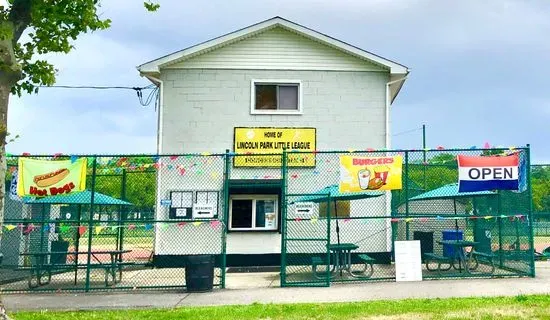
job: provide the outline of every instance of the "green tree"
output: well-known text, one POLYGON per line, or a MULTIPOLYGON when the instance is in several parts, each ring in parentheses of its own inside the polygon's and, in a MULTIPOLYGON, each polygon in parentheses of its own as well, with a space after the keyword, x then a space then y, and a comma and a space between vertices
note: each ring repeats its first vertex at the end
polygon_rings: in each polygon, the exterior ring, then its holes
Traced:
POLYGON ((533 210, 540 212, 550 212, 550 166, 532 166, 531 171, 531 181, 533 200, 533 210))
MULTIPOLYGON (((74 48, 73 43, 81 34, 109 28, 111 20, 99 18, 97 11, 100 6, 100 0, 7 0, 5 5, 0 5, 0 181, 4 181, 6 174, 6 164, 5 147, 8 134, 7 119, 10 94, 36 93, 41 85, 54 85, 56 71, 53 65, 44 59, 42 55, 50 53, 68 53, 74 48)), ((2 227, 5 189, 4 184, 0 184, 0 231, 2 227)), ((154 11, 158 9, 160 5, 145 1, 144 5, 147 10, 154 11)), ((0 319, 7 319, 4 310, 0 302, 0 319)))

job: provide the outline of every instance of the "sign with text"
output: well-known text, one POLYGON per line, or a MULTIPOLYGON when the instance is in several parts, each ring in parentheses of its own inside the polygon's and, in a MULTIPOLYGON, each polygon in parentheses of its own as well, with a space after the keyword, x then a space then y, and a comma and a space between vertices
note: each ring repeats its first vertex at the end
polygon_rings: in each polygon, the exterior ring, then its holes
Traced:
POLYGON ((74 161, 70 160, 53 161, 49 160, 42 160, 23 158, 19 158, 18 166, 17 193, 20 196, 30 196, 41 197, 59 195, 82 191, 85 189, 86 181, 87 158, 81 158, 74 161))
POLYGON ((234 167, 279 167, 283 164, 281 154, 285 148, 288 152, 295 151, 303 151, 312 153, 298 153, 294 154, 290 153, 287 159, 287 165, 290 167, 315 167, 315 160, 316 140, 316 128, 283 128, 252 127, 248 128, 235 128, 234 139, 234 150, 237 155, 245 155, 243 156, 235 156, 234 167))
POLYGON ((457 156, 459 175, 459 192, 473 192, 489 190, 519 190, 520 182, 519 154, 514 154, 507 156, 473 156, 459 155, 457 156))
POLYGON ((402 188, 402 156, 376 157, 365 157, 350 155, 340 156, 340 175, 339 192, 361 192, 369 190, 393 190, 402 188))
POLYGON ((422 273, 420 241, 418 240, 411 241, 395 241, 395 266, 396 280, 397 282, 404 281, 422 281, 422 273))

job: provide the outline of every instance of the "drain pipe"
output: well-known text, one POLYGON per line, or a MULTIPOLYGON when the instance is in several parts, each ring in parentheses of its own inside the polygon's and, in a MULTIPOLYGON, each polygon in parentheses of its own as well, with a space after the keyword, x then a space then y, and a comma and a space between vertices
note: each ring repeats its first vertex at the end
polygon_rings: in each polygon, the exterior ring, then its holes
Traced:
MULTIPOLYGON (((390 134, 390 110, 391 102, 390 85, 407 79, 408 75, 401 78, 387 82, 385 88, 386 92, 385 109, 385 147, 388 151, 391 147, 390 134)), ((386 219, 386 226, 387 230, 391 230, 390 232, 386 232, 387 250, 393 253, 394 244, 393 241, 393 229, 392 224, 390 219, 386 219)), ((391 191, 387 190, 385 196, 386 216, 392 216, 391 200, 392 198, 391 191)), ((392 260, 394 259, 394 255, 392 253, 392 260)))
MULTIPOLYGON (((159 85, 159 108, 158 110, 159 114, 157 120, 157 155, 162 154, 162 131, 163 103, 163 81, 155 77, 149 75, 145 75, 146 78, 155 84, 159 85)), ((160 231, 159 225, 155 223, 155 229, 154 246, 153 251, 156 252, 160 247, 160 240, 158 235, 160 231)), ((157 170, 156 180, 157 186, 156 195, 156 199, 161 199, 161 188, 157 187, 161 185, 161 180, 162 170, 157 170)), ((165 220, 169 217, 160 216, 159 213, 163 212, 160 205, 160 201, 156 201, 155 208, 155 220, 165 220)), ((158 161, 162 161, 159 157, 158 161)))

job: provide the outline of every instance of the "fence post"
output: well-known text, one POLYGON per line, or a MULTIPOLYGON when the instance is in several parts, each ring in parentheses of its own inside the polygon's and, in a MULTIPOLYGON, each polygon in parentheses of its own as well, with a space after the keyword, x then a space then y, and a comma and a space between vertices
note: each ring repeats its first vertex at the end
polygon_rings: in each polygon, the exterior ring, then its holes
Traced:
MULTIPOLYGON (((93 218, 95 194, 95 188, 97 164, 97 156, 94 156, 93 160, 91 190, 91 196, 89 217, 88 224, 88 246, 87 259, 86 274, 85 291, 88 292, 90 288, 90 279, 91 257, 92 239, 93 229, 92 231, 93 223, 93 218)), ((77 232, 81 232, 78 229, 77 232)))
POLYGON ((527 221, 528 225, 529 235, 529 243, 531 274, 529 274, 533 277, 535 277, 535 271, 534 248, 534 239, 533 230, 534 226, 533 211, 532 193, 531 176, 531 171, 530 148, 530 144, 526 144, 526 168, 527 175, 526 180, 527 178, 528 206, 527 221))
POLYGON ((503 265, 503 252, 502 245, 503 247, 502 236, 502 220, 501 216, 502 214, 501 195, 500 191, 497 190, 497 208, 498 216, 497 218, 498 222, 498 226, 499 246, 499 263, 501 268, 503 265))
POLYGON ((226 246, 227 234, 229 222, 229 192, 230 166, 230 158, 229 149, 226 149, 224 159, 224 171, 223 194, 223 205, 222 230, 222 246, 221 269, 221 289, 225 288, 226 276, 226 246))
MULTIPOLYGON (((405 166, 404 170, 405 176, 405 202, 406 200, 405 207, 405 212, 406 220, 409 216, 409 202, 408 185, 409 177, 408 179, 409 165, 409 150, 405 151, 405 166)), ((409 229, 409 223, 407 219, 405 222, 406 236, 406 240, 409 240, 410 235, 409 234, 410 230, 409 229)))
POLYGON ((286 204, 287 182, 287 153, 286 148, 283 148, 282 154, 281 169, 282 186, 281 199, 281 262, 280 279, 280 283, 281 287, 286 287, 286 232, 287 232, 286 228, 287 208, 286 204))
MULTIPOLYGON (((118 224, 119 228, 117 228, 118 237, 117 241, 119 245, 118 246, 117 250, 122 250, 123 248, 124 233, 124 229, 123 225, 125 220, 128 218, 127 215, 128 214, 126 206, 120 206, 118 224)), ((127 201, 126 193, 127 175, 126 169, 122 169, 121 190, 121 200, 127 201)), ((122 255, 119 255, 119 262, 122 262, 122 255)))

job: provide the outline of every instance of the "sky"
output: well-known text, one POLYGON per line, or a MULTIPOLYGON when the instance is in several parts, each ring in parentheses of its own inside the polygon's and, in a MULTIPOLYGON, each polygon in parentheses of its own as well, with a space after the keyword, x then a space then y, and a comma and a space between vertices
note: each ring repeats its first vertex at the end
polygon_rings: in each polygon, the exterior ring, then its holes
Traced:
MULTIPOLYGON (((392 147, 420 149, 422 145, 421 125, 426 124, 427 147, 464 147, 489 145, 506 147, 532 145, 532 163, 550 163, 550 92, 546 87, 550 82, 550 5, 548 1, 471 0, 457 1, 421 0, 328 0, 198 1, 156 0, 162 5, 157 13, 146 12, 140 0, 102 0, 101 17, 113 19, 111 29, 81 36, 74 44, 76 49, 67 55, 51 55, 47 57, 58 68, 57 85, 145 86, 150 83, 139 76, 135 66, 167 54, 276 16, 280 16, 410 67, 410 77, 392 106, 392 147)), ((142 107, 132 90, 80 90, 44 88, 37 94, 11 98, 8 122, 9 133, 21 136, 7 146, 9 153, 119 154, 154 153, 156 149, 156 112, 153 105, 142 107)))

